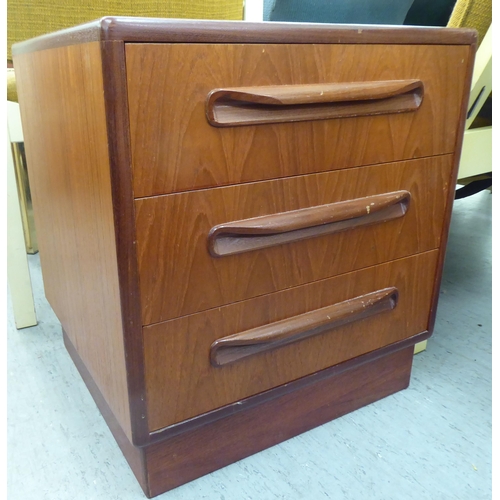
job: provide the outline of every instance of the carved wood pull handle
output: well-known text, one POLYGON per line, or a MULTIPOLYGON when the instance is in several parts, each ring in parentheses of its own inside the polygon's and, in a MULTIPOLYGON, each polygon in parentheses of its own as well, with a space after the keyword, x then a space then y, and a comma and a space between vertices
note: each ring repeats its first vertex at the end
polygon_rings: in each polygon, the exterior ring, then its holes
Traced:
POLYGON ((228 88, 214 89, 208 94, 206 102, 206 115, 210 124, 219 127, 314 120, 405 112, 417 110, 422 102, 424 90, 421 80, 404 80, 316 84, 228 88))
POLYGON ((385 311, 393 310, 396 306, 398 301, 398 290, 394 287, 389 287, 303 314, 297 316, 216 340, 211 346, 210 353, 211 364, 216 367, 224 366, 252 355, 280 347, 322 333, 327 330, 335 328, 376 315, 385 311))
POLYGON ((208 237, 208 250, 213 257, 227 256, 301 240, 322 235, 330 234, 376 223, 387 221, 404 216, 407 211, 411 197, 409 192, 403 190, 393 192, 329 204, 247 219, 221 224, 213 227, 210 231, 208 237))

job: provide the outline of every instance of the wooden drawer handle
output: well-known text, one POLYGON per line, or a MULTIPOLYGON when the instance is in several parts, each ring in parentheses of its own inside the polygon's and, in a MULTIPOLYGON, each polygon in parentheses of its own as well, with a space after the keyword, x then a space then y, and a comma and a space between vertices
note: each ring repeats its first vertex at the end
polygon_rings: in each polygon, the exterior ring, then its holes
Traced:
POLYGON ((280 347, 324 332, 353 322, 358 321, 395 308, 398 301, 398 290, 394 287, 389 287, 303 314, 297 316, 216 340, 211 346, 210 353, 211 364, 216 367, 224 366, 252 355, 280 347))
POLYGON ((404 216, 407 211, 411 197, 409 192, 403 190, 393 192, 329 204, 231 222, 214 226, 210 231, 208 237, 208 250, 213 257, 227 256, 315 237, 387 221, 404 216))
POLYGON ((418 110, 423 98, 423 83, 419 80, 404 80, 336 83, 322 84, 246 87, 214 89, 208 94, 206 102, 206 115, 210 124, 218 127, 325 119, 405 112, 418 110))

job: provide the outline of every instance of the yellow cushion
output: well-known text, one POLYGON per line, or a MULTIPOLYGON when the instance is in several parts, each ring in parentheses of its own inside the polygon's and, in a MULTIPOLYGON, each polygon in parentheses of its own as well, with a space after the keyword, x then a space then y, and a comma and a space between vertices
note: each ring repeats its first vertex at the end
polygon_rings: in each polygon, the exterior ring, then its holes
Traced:
POLYGON ((473 28, 478 31, 478 45, 481 43, 492 21, 492 0, 458 0, 455 6, 449 21, 448 27, 457 28, 464 27, 473 28))
POLYGON ((14 69, 7 68, 7 100, 9 101, 18 102, 17 90, 14 69))
POLYGON ((12 61, 11 44, 94 20, 104 16, 128 16, 174 18, 236 20, 243 20, 243 0, 103 0, 95 0, 90 2, 85 0, 9 0, 7 4, 7 44, 8 50, 7 59, 12 61))

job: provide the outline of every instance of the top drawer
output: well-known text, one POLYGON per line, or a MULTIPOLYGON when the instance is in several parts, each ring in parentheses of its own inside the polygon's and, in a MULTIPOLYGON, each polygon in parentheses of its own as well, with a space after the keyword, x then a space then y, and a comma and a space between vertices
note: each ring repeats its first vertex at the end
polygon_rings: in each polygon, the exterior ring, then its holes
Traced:
POLYGON ((453 152, 464 82, 469 46, 406 45, 222 44, 126 44, 126 51, 134 190, 137 197, 317 172, 453 152), (316 101, 327 100, 317 87, 313 88, 316 95, 308 100, 303 88, 296 87, 295 97, 277 106, 263 104, 259 97, 265 90, 250 91, 250 101, 233 102, 232 117, 240 107, 244 114, 256 110, 267 115, 285 110, 285 122, 221 127, 210 125, 206 113, 207 98, 213 90, 225 88, 324 84, 326 95, 340 82, 357 83, 357 87, 339 97, 338 86, 331 103, 316 101), (405 105, 395 105, 383 92, 393 92, 400 80, 418 80, 422 82, 422 99, 412 111, 405 105), (325 106, 341 110, 342 118, 325 118, 325 106), (302 113, 302 121, 295 121, 297 112, 302 113), (393 82, 381 86, 370 82, 393 82))

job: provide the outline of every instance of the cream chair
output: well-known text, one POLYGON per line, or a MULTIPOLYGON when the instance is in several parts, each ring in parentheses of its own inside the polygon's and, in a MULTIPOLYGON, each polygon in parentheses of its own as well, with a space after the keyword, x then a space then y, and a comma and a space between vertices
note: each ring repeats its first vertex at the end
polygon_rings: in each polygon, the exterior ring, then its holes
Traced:
POLYGON ((491 126, 476 127, 474 123, 481 109, 492 92, 492 0, 459 0, 456 4, 449 22, 449 27, 472 27, 478 31, 478 48, 472 81, 471 93, 463 143, 460 167, 458 176, 459 184, 465 185, 482 175, 492 173, 492 130, 491 126))
POLYGON ((492 172, 492 126, 470 128, 488 97, 492 91, 492 29, 491 24, 477 52, 472 81, 471 97, 469 103, 469 109, 464 137, 459 173, 459 183, 465 184, 467 179, 486 173, 492 172))

